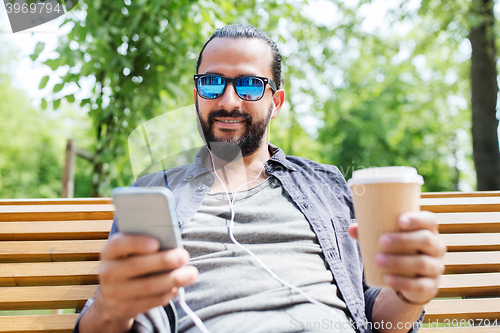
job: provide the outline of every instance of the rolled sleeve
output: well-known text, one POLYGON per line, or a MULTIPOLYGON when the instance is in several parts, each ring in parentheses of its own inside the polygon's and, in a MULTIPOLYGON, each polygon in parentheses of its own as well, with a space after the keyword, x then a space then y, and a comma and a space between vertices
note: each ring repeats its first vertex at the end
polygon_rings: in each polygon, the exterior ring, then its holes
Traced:
MULTIPOLYGON (((376 298, 379 294, 382 288, 376 287, 372 287, 366 289, 364 293, 365 303, 365 311, 368 322, 373 322, 372 317, 372 312, 374 303, 376 298)), ((408 331, 408 333, 413 333, 417 332, 422 325, 423 320, 425 315, 425 308, 418 319, 414 324, 411 330, 408 331)), ((375 333, 379 332, 375 329, 371 330, 375 333)))

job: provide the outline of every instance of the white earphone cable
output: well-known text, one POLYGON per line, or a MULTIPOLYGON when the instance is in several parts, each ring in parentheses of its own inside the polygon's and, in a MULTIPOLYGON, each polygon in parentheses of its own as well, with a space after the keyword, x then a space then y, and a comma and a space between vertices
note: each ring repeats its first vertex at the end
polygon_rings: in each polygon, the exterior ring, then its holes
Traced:
POLYGON ((185 292, 183 287, 179 287, 178 290, 179 304, 180 302, 181 307, 185 312, 193 321, 196 326, 204 333, 210 333, 210 332, 203 323, 201 319, 191 310, 185 301, 185 292))

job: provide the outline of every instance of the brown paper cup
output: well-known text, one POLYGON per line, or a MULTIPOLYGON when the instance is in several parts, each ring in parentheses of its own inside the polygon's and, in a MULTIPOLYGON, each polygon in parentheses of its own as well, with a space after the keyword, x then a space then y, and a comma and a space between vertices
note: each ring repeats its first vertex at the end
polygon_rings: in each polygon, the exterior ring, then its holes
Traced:
MULTIPOLYGON (((387 177, 387 171, 391 171, 390 168, 402 168, 400 167, 387 167, 383 168, 372 168, 377 175, 376 169, 385 169, 381 177, 354 177, 349 181, 353 196, 355 214, 358 225, 358 238, 364 265, 365 280, 368 285, 379 286, 384 285, 384 275, 389 273, 375 264, 375 255, 382 252, 379 246, 379 239, 382 234, 397 231, 397 219, 402 213, 421 210, 419 204, 422 179, 413 168, 403 168, 414 170, 414 174, 421 178, 403 177, 387 177)), ((365 171, 364 175, 370 175, 370 170, 365 171)))

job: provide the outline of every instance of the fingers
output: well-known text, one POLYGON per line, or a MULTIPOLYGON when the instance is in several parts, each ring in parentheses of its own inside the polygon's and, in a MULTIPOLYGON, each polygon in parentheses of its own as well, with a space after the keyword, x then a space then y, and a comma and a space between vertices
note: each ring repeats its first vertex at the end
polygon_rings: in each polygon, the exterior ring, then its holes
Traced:
MULTIPOLYGON (((185 266, 167 273, 153 275, 146 277, 142 277, 138 279, 128 280, 119 284, 110 284, 105 287, 107 288, 101 288, 101 293, 103 297, 114 300, 116 302, 135 302, 136 300, 149 298, 153 299, 164 294, 174 294, 179 287, 193 283, 199 273, 196 268, 192 266, 185 266)), ((148 307, 151 308, 151 303, 148 307)))
POLYGON ((158 251, 160 246, 158 241, 155 238, 142 235, 136 235, 117 233, 110 237, 105 247, 101 253, 101 260, 109 260, 122 258, 126 258, 132 255, 150 254, 158 251))
POLYGON ((167 273, 148 276, 126 281, 120 283, 102 284, 98 292, 96 299, 100 309, 105 316, 115 321, 126 320, 136 317, 137 315, 157 306, 161 306, 166 304, 176 296, 179 287, 193 283, 198 275, 197 269, 192 266, 185 266, 167 273))
POLYGON ((401 215, 397 222, 399 231, 382 235, 379 240, 380 251, 375 258, 376 263, 387 272, 385 276, 385 283, 395 291, 399 291, 406 299, 417 304, 426 302, 435 297, 438 291, 439 276, 444 273, 445 268, 443 258, 446 251, 446 247, 438 235, 438 225, 434 214, 430 212, 409 212, 401 215))
POLYGON ((438 233, 438 225, 434 214, 430 212, 424 211, 419 211, 417 212, 411 212, 405 213, 400 216, 398 220, 398 226, 401 231, 412 231, 416 230, 425 229, 429 230, 434 233, 438 233))
POLYGON ((434 298, 438 294, 438 289, 439 279, 430 278, 426 277, 416 278, 410 278, 397 275, 386 275, 384 281, 387 285, 393 288, 393 290, 398 290, 403 294, 405 298, 413 302, 418 303, 425 303, 434 298))
POLYGON ((101 254, 101 265, 99 274, 100 286, 99 292, 96 298, 98 306, 103 316, 115 322, 127 322, 131 318, 154 307, 165 304, 175 297, 179 287, 193 283, 198 275, 197 269, 192 266, 185 266, 189 261, 189 253, 183 249, 175 249, 159 252, 159 243, 155 238, 139 235, 117 233, 111 237, 101 254))
POLYGON ((141 298, 151 297, 153 296, 175 291, 176 292, 177 288, 193 283, 198 275, 198 270, 193 266, 186 266, 168 273, 155 275, 142 279, 131 280, 126 287, 135 290, 141 290, 141 298))
POLYGON ((146 255, 140 255, 119 260, 107 260, 101 266, 99 275, 101 282, 110 283, 129 279, 153 273, 164 271, 170 271, 183 266, 184 265, 189 262, 189 255, 187 251, 183 249, 172 249, 174 250, 163 251, 146 255))
POLYGON ((421 277, 436 278, 444 273, 445 267, 442 261, 440 258, 436 258, 426 255, 401 255, 381 254, 377 254, 375 258, 376 263, 387 271, 387 273, 410 277, 421 277))
POLYGON ((381 251, 385 253, 412 254, 423 253, 433 257, 442 257, 446 252, 446 247, 443 242, 439 239, 438 235, 426 229, 416 231, 392 233, 385 234, 380 237, 379 243, 381 251))

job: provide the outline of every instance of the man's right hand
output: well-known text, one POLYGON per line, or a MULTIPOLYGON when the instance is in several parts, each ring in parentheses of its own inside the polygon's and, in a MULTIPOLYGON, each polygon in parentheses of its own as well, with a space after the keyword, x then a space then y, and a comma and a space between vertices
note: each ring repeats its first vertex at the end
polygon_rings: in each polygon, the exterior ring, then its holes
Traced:
POLYGON ((193 283, 197 276, 198 272, 194 266, 183 266, 189 262, 189 253, 183 249, 176 249, 159 252, 159 243, 156 239, 146 236, 118 233, 111 236, 101 255, 101 264, 99 276, 100 286, 92 305, 82 316, 79 326, 79 332, 125 332, 132 327, 134 317, 155 307, 165 305, 176 296, 178 287, 193 283), (153 274, 164 271, 166 273, 153 274))

